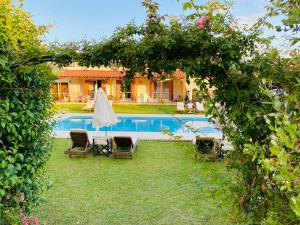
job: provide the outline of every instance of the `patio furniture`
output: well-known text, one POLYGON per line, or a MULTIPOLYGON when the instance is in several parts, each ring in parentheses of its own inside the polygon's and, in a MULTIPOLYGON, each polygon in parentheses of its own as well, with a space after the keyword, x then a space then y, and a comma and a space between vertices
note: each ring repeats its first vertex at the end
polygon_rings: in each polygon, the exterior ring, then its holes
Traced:
POLYGON ((192 103, 187 103, 187 106, 189 111, 188 112, 189 114, 194 113, 194 106, 193 108, 194 104, 192 103))
POLYGON ((109 157, 109 154, 111 154, 112 146, 112 141, 111 137, 104 136, 100 136, 100 137, 95 136, 92 138, 93 142, 93 155, 103 154, 109 157))
MULTIPOLYGON (((95 97, 95 107, 93 115, 93 124, 96 128, 107 127, 114 125, 115 124, 119 122, 119 121, 116 115, 113 110, 112 106, 112 102, 110 103, 105 93, 102 88, 97 89, 97 94, 95 97)), ((106 136, 107 134, 107 128, 106 129, 106 136)))
POLYGON ((152 98, 148 98, 147 101, 149 103, 154 103, 154 99, 152 98))
POLYGON ((113 139, 113 144, 112 155, 116 158, 127 158, 132 159, 134 153, 137 148, 138 140, 135 142, 133 142, 132 138, 128 136, 115 136, 113 139))
POLYGON ((196 112, 204 112, 205 111, 204 106, 205 105, 201 102, 196 102, 195 104, 196 108, 196 112))
MULTIPOLYGON (((220 143, 216 138, 212 137, 196 137, 196 142, 194 146, 195 150, 200 156, 208 159, 209 160, 214 161, 216 158, 220 156, 220 149, 221 151, 220 143)), ((195 155, 196 157, 198 156, 196 155, 195 155)))
POLYGON ((178 102, 176 103, 177 105, 177 112, 185 112, 184 102, 178 102))
POLYGON ((234 149, 233 145, 229 142, 227 138, 225 138, 225 139, 221 141, 221 148, 220 153, 223 158, 227 153, 228 153, 234 150, 234 149))
POLYGON ((86 105, 82 108, 82 110, 91 111, 92 111, 93 107, 94 109, 94 105, 95 105, 93 100, 89 100, 86 105))
POLYGON ((84 157, 88 154, 92 147, 92 146, 89 141, 87 132, 83 130, 71 130, 70 133, 71 140, 72 142, 71 146, 64 151, 64 153, 69 155, 70 158, 75 155, 76 156, 80 156, 84 157))

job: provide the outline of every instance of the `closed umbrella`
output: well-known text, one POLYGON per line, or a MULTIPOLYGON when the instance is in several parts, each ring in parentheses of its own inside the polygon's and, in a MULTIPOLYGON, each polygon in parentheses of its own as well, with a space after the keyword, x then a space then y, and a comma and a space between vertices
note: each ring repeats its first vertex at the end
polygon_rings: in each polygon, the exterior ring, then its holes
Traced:
POLYGON ((94 102, 95 102, 97 94, 98 86, 96 82, 94 89, 94 100, 93 98, 94 102))
MULTIPOLYGON (((94 126, 100 128, 105 126, 106 127, 111 126, 119 122, 119 121, 117 117, 112 108, 111 104, 110 104, 106 95, 102 88, 99 88, 96 95, 95 104, 95 108, 93 116, 93 120, 94 126)), ((106 135, 107 133, 107 128, 106 130, 106 135)))

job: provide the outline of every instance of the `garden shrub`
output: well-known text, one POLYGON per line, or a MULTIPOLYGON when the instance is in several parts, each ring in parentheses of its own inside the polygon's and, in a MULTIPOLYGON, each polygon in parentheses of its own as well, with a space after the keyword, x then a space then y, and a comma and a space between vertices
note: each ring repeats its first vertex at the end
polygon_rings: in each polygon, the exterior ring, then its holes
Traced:
POLYGON ((37 208, 41 191, 47 186, 47 180, 44 176, 43 171, 44 166, 49 156, 51 140, 50 135, 52 124, 51 113, 52 102, 50 94, 50 85, 53 81, 54 77, 52 70, 48 65, 44 64, 26 63, 29 59, 41 57, 45 49, 41 42, 41 38, 47 29, 47 27, 34 25, 29 14, 23 11, 21 6, 14 6, 10 0, 2 0, 0 3, 0 115, 0 218, 1 224, 14 224, 21 223, 20 213, 24 214, 23 219, 28 220, 27 216, 32 210, 37 208))

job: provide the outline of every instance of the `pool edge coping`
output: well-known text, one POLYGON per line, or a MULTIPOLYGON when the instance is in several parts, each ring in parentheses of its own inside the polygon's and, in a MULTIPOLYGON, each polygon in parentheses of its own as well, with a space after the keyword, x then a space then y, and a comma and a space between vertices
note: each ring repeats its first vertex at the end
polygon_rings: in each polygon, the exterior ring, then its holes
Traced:
MULTIPOLYGON (((127 117, 125 116, 132 117, 171 117, 192 118, 208 118, 204 115, 186 114, 130 114, 120 113, 116 113, 117 116, 127 117)), ((75 116, 93 116, 93 114, 91 113, 66 113, 62 114, 55 114, 53 118, 56 119, 64 119, 68 117, 75 116)))

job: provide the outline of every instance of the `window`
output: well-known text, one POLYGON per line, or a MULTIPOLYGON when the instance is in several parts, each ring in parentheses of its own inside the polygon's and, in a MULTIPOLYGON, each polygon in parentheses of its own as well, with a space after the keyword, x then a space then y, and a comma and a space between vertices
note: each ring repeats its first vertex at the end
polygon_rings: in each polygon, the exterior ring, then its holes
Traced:
POLYGON ((169 82, 171 81, 154 81, 154 98, 158 99, 162 98, 163 99, 169 99, 169 82))

